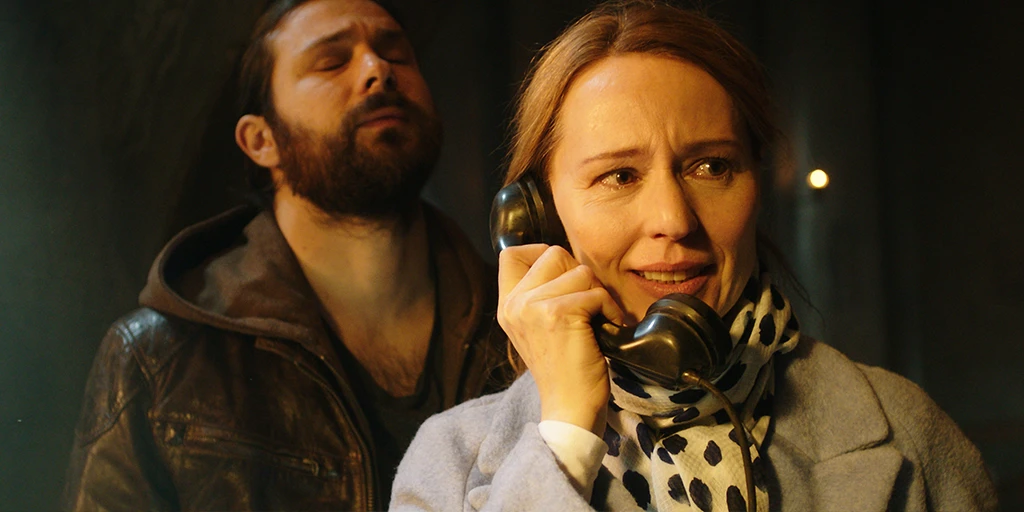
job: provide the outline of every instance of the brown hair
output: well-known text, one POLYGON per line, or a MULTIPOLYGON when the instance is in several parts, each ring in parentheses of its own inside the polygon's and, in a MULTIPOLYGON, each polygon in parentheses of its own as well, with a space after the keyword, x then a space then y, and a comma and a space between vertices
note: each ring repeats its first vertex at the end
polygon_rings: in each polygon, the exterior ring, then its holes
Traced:
POLYGON ((770 161, 780 134, 770 114, 770 104, 764 74, 754 55, 735 38, 701 13, 684 9, 656 0, 622 0, 603 3, 575 22, 543 49, 535 60, 521 88, 513 118, 506 185, 531 172, 540 183, 546 182, 547 163, 556 141, 555 125, 562 102, 575 77, 589 66, 609 56, 631 53, 646 53, 682 59, 700 67, 718 81, 730 96, 747 129, 753 155, 760 167, 770 161))

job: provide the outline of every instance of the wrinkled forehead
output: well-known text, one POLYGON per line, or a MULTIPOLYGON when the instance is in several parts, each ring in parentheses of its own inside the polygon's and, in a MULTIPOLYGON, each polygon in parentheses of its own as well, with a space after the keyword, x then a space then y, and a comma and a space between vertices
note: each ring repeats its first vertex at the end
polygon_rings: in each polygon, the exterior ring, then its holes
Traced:
POLYGON ((579 69, 567 83, 553 116, 553 126, 558 136, 568 121, 575 121, 585 127, 599 127, 608 125, 614 121, 621 124, 645 117, 653 117, 667 121, 686 121, 695 128, 713 129, 723 133, 732 131, 742 125, 740 112, 736 109, 734 99, 720 82, 701 66, 689 60, 670 55, 654 53, 629 52, 616 54, 601 58, 579 69))
POLYGON ((370 0, 312 0, 301 5, 288 14, 271 34, 268 39, 277 55, 299 52, 321 40, 343 34, 354 34, 361 33, 365 36, 378 31, 402 32, 402 27, 382 6, 370 0))

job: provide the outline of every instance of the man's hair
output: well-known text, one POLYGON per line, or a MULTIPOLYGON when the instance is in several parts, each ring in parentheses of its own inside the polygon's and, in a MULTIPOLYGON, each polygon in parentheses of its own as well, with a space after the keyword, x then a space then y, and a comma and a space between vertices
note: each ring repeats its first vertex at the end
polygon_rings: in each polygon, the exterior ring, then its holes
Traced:
POLYGON ((239 81, 240 88, 238 97, 239 115, 252 114, 262 116, 272 112, 271 79, 275 58, 269 39, 270 35, 290 12, 309 0, 279 0, 272 3, 256 22, 248 45, 242 57, 239 81))
MULTIPOLYGON (((272 3, 256 22, 247 47, 240 61, 238 105, 238 117, 249 114, 265 117, 273 129, 279 121, 274 107, 271 81, 276 57, 269 38, 287 15, 310 0, 277 0, 272 3)), ((274 185, 269 169, 257 165, 246 157, 246 175, 249 192, 249 199, 262 208, 268 209, 273 205, 274 185)), ((400 25, 404 26, 399 13, 388 0, 372 0, 387 11, 400 25)))

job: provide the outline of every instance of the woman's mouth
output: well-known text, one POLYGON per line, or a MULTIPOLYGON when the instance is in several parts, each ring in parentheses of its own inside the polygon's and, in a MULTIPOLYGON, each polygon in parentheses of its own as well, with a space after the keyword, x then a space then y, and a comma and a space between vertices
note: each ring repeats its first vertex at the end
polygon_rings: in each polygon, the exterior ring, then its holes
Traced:
POLYGON ((679 284, 700 274, 700 271, 688 271, 633 271, 645 279, 664 284, 679 284))
POLYGON ((659 298, 672 293, 682 293, 690 295, 698 295, 706 285, 708 280, 713 273, 714 265, 698 266, 683 269, 645 270, 633 270, 629 273, 633 276, 632 282, 651 297, 659 298))

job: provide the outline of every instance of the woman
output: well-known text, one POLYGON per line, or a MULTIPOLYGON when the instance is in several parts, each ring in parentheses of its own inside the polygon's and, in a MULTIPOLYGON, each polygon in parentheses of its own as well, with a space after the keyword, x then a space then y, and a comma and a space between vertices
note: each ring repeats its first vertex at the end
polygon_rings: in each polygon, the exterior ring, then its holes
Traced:
POLYGON ((717 399, 698 389, 669 390, 608 363, 598 348, 590 321, 599 314, 618 324, 634 324, 654 301, 672 292, 696 296, 723 317, 732 339, 735 362, 715 383, 738 409, 751 444, 757 510, 966 510, 995 508, 994 492, 977 451, 950 420, 918 387, 884 370, 856 365, 828 346, 799 335, 796 319, 760 255, 756 225, 762 169, 769 165, 776 140, 763 79, 754 58, 736 40, 699 14, 647 1, 606 3, 574 24, 545 49, 524 86, 516 112, 508 183, 530 176, 549 193, 562 221, 570 252, 556 245, 535 244, 507 248, 500 254, 498 320, 528 370, 504 393, 475 400, 435 417, 423 425, 399 468, 392 498, 393 508, 566 510, 570 509, 743 510, 748 502, 738 438, 717 399))

